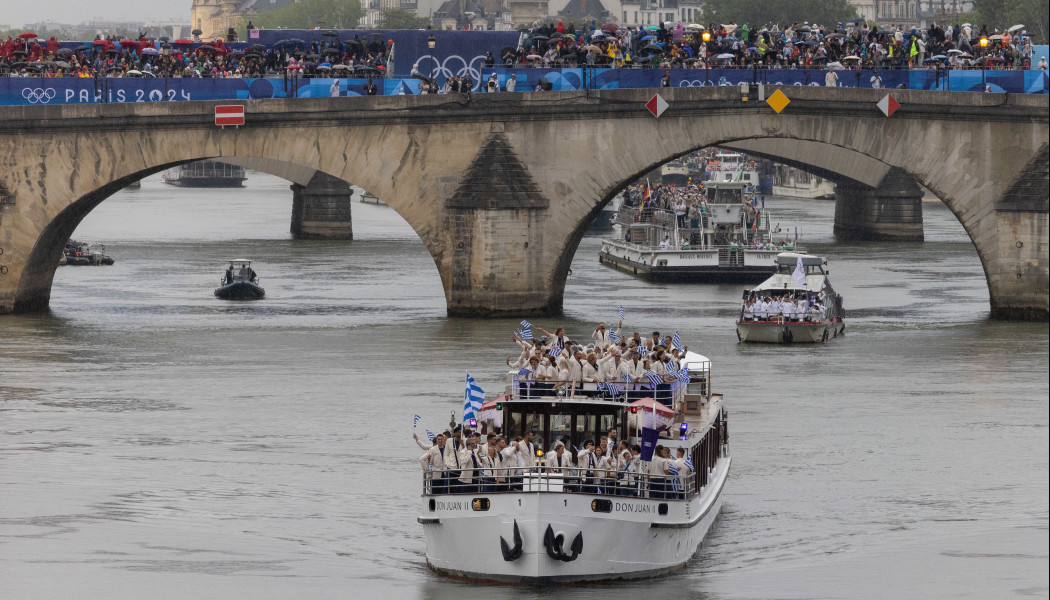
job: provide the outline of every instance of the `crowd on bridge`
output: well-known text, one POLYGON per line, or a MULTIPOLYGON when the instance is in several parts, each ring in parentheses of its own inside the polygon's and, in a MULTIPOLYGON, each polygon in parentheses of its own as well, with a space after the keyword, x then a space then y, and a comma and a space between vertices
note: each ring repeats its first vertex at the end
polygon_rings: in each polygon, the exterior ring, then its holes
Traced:
MULTIPOLYGON (((1046 60, 1032 65, 1032 35, 1019 26, 1000 31, 966 23, 920 29, 872 25, 860 18, 830 27, 798 22, 786 26, 712 23, 707 25, 676 23, 638 28, 593 23, 582 32, 560 22, 536 25, 515 48, 494 49, 486 55, 483 68, 535 66, 554 67, 746 68, 910 69, 1047 69, 1046 60)), ((151 38, 142 33, 135 40, 101 36, 91 42, 72 47, 55 39, 41 40, 31 31, 0 42, 0 76, 49 77, 160 77, 183 78, 297 77, 385 77, 394 43, 376 34, 350 35, 326 30, 323 41, 306 41, 292 37, 269 44, 228 44, 221 40, 151 38)), ((487 91, 498 91, 487 82, 469 82, 487 91)))
POLYGON ((785 26, 737 24, 669 24, 636 29, 608 23, 599 27, 593 22, 587 31, 578 32, 560 22, 537 26, 515 55, 504 55, 506 65, 641 67, 664 68, 746 68, 791 69, 795 68, 868 69, 1010 69, 1047 68, 1045 61, 1032 66, 1032 35, 1020 27, 1001 32, 965 23, 943 27, 935 24, 925 29, 871 25, 862 18, 830 27, 803 22, 785 26))
POLYGON ((261 44, 226 44, 221 38, 205 43, 198 39, 151 38, 143 34, 134 40, 100 36, 91 42, 72 47, 64 46, 52 36, 46 41, 39 40, 33 32, 26 32, 17 37, 0 42, 0 75, 31 77, 144 77, 195 78, 320 77, 383 77, 386 73, 391 42, 375 36, 359 35, 343 40, 332 37, 323 42, 308 42, 295 38, 281 40, 269 46, 261 44))

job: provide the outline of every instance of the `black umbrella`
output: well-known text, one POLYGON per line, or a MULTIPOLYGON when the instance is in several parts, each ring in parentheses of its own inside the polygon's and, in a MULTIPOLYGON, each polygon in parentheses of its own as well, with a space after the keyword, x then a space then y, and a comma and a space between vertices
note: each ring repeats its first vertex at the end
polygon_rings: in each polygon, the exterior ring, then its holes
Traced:
POLYGON ((249 50, 253 52, 265 52, 266 50, 266 46, 262 44, 253 44, 249 46, 249 50))
POLYGON ((92 50, 92 46, 90 45, 82 45, 75 48, 74 51, 79 52, 92 50))
POLYGON ((262 55, 255 53, 245 53, 243 58, 262 58, 262 55))
POLYGON ((339 34, 335 31, 330 30, 322 32, 321 36, 332 37, 338 37, 339 34))
POLYGON ((167 36, 162 36, 157 39, 162 42, 169 42, 170 40, 171 39, 167 36))
POLYGON ((61 48, 55 52, 56 56, 68 56, 72 54, 72 50, 71 50, 67 48, 61 48))
POLYGON ((71 68, 69 64, 67 62, 61 61, 56 61, 55 63, 54 61, 54 66, 59 67, 57 68, 67 69, 67 70, 71 68))
POLYGON ((511 47, 504 47, 500 52, 501 59, 505 61, 509 59, 512 60, 516 59, 517 53, 515 49, 511 47))
POLYGON ((356 73, 357 72, 375 72, 378 70, 373 67, 365 66, 359 66, 355 68, 356 73))
POLYGON ((203 34, 202 30, 198 29, 194 29, 191 31, 191 35, 195 35, 198 36, 203 34))
POLYGON ((641 52, 647 52, 655 54, 664 52, 663 48, 653 45, 649 45, 641 48, 641 52))
POLYGON ((339 54, 341 53, 339 49, 335 48, 327 48, 322 52, 325 54, 339 54))
POLYGON ((304 40, 296 38, 288 38, 286 39, 280 40, 274 44, 275 46, 294 45, 306 45, 306 42, 304 40))
POLYGON ((861 17, 856 17, 850 20, 847 22, 856 24, 865 22, 865 18, 861 17))
POLYGON ((306 55, 307 60, 317 60, 321 57, 317 54, 312 54, 314 53, 306 55))
POLYGON ((549 39, 547 36, 539 35, 535 35, 531 37, 533 41, 545 41, 549 39))

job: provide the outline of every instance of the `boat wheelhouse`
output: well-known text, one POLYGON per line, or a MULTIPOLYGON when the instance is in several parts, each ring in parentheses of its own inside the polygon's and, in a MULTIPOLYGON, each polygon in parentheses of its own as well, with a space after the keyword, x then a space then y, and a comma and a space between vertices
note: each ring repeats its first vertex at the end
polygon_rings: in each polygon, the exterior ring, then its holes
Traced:
POLYGON ((760 182, 758 172, 754 167, 751 160, 746 155, 735 153, 720 152, 708 161, 708 180, 715 183, 738 182, 747 185, 758 186, 760 182))
POLYGON ((483 581, 535 584, 650 577, 682 567, 696 551, 718 514, 731 463, 727 443, 727 415, 721 395, 711 393, 711 361, 691 352, 683 362, 689 376, 665 383, 574 384, 570 382, 535 382, 510 372, 505 393, 482 407, 478 426, 484 431, 499 431, 511 438, 532 432, 536 453, 528 466, 487 469, 470 486, 449 485, 432 471, 424 473, 419 522, 423 525, 428 567, 441 574, 483 581), (634 463, 643 468, 625 470, 575 465, 576 450, 611 430, 632 444, 660 445, 675 453, 680 447, 692 468, 677 474, 649 474, 649 462, 634 463), (544 459, 564 443, 566 466, 544 459), (659 431, 659 439, 653 440, 652 431, 659 431))
POLYGON ((843 300, 831 285, 826 260, 821 257, 793 252, 785 252, 777 255, 777 271, 768 279, 756 287, 744 291, 741 314, 736 324, 738 339, 742 342, 787 343, 822 343, 843 334, 845 330, 843 300), (784 307, 783 300, 789 300, 795 304, 784 307))
POLYGON ((603 238, 599 259, 601 263, 653 281, 688 282, 759 282, 774 272, 776 253, 795 248, 794 243, 783 239, 777 246, 768 213, 754 206, 751 196, 744 192, 750 185, 742 182, 717 183, 709 182, 705 185, 708 194, 707 211, 694 221, 680 221, 674 211, 622 205, 615 218, 623 233, 619 239, 603 238))

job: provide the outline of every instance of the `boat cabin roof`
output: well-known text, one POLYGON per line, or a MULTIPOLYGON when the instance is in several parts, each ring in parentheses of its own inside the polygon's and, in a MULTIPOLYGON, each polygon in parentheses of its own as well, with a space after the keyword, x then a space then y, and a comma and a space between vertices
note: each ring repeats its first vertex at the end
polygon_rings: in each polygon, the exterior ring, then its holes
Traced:
POLYGON ((796 252, 783 252, 777 254, 777 263, 780 265, 793 266, 797 265, 798 256, 802 256, 802 261, 804 266, 821 266, 826 263, 823 258, 819 256, 805 254, 801 254, 796 252))
POLYGON ((228 262, 232 265, 238 265, 245 264, 250 265, 252 261, 249 259, 232 259, 228 262))

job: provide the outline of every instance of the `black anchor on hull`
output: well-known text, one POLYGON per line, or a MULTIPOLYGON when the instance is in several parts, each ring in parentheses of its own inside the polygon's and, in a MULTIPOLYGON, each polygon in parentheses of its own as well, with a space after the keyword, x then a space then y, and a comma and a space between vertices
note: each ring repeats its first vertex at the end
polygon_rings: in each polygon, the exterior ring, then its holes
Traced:
POLYGON ((514 546, 510 547, 508 543, 500 535, 501 549, 504 560, 509 562, 515 560, 521 556, 523 549, 523 541, 515 518, 513 522, 513 536, 514 546))
POLYGON ((571 554, 567 554, 562 550, 561 543, 558 538, 554 533, 551 525, 548 525, 544 535, 544 545, 548 554, 551 558, 565 562, 575 561, 582 552, 583 544, 582 531, 578 533, 571 543, 570 550, 571 554))

